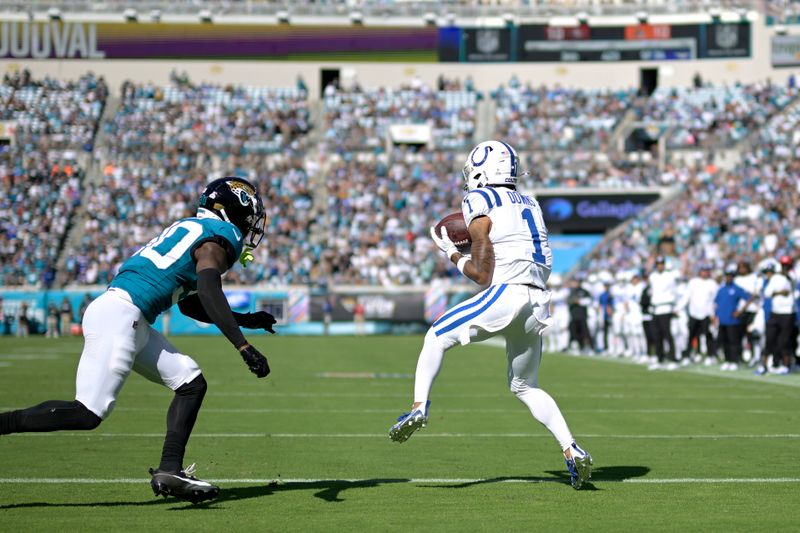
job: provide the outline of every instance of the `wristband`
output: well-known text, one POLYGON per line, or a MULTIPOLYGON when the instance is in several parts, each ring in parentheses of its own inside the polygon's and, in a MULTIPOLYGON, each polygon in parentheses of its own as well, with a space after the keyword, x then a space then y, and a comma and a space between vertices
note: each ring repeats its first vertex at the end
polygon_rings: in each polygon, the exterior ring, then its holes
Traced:
POLYGON ((470 259, 467 257, 462 256, 458 261, 456 265, 458 270, 463 274, 464 274, 464 269, 466 264, 470 259))

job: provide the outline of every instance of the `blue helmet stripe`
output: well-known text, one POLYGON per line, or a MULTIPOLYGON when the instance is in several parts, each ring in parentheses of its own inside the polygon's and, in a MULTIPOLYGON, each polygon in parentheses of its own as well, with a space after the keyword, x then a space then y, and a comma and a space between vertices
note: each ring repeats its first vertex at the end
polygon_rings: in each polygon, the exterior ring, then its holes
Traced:
POLYGON ((517 177, 517 158, 516 154, 512 148, 508 144, 503 141, 497 141, 505 146, 509 153, 511 157, 511 162, 510 175, 513 177, 517 177))

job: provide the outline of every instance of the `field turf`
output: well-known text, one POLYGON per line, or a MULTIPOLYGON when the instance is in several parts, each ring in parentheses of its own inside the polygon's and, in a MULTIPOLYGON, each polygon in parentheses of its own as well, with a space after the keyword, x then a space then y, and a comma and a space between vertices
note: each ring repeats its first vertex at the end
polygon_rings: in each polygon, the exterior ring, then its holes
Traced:
MULTIPOLYGON (((255 340, 269 357, 273 375, 257 381, 222 337, 174 338, 175 344, 200 362, 210 387, 187 453, 188 462, 197 462, 199 477, 219 481, 223 491, 215 503, 195 506, 172 499, 155 499, 148 485, 147 467, 157 465, 171 392, 132 374, 111 417, 94 432, 0 436, 0 531, 148 530, 155 531, 532 531, 608 530, 617 531, 783 530, 797 527, 800 474, 797 450, 800 443, 800 379, 757 381, 744 371, 727 376, 711 371, 650 372, 639 366, 561 355, 546 355, 540 373, 540 385, 557 399, 579 443, 593 454, 597 468, 592 483, 580 492, 570 488, 558 445, 506 388, 505 358, 500 347, 484 344, 451 350, 433 392, 430 425, 401 446, 388 440, 387 429, 409 404, 420 337, 311 338, 275 337, 255 340)), ((48 399, 71 399, 81 339, 0 339, 0 408, 23 408, 48 399)))

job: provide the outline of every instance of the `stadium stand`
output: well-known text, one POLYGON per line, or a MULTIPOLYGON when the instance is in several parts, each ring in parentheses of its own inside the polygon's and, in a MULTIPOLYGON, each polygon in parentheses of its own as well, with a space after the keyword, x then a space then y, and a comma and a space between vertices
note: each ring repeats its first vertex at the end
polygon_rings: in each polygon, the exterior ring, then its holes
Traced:
MULTIPOLYGON (((630 14, 642 9, 655 13, 684 13, 688 10, 701 10, 711 7, 742 8, 752 8, 760 3, 748 0, 574 0, 450 0, 443 2, 428 0, 393 1, 379 0, 329 0, 323 1, 305 0, 300 2, 283 0, 148 0, 145 5, 147 9, 157 9, 165 13, 176 14, 192 14, 204 9, 220 14, 232 15, 271 14, 283 10, 295 15, 310 15, 325 16, 346 15, 355 8, 369 16, 418 16, 426 11, 437 10, 442 4, 448 11, 460 16, 478 16, 501 15, 511 9, 523 16, 559 15, 573 13, 577 10, 607 14, 630 14)), ((54 4, 67 11, 79 12, 116 13, 132 6, 142 7, 140 3, 123 0, 105 0, 99 3, 88 0, 62 0, 55 2, 44 0, 7 0, 6 9, 24 11, 30 9, 46 10, 54 4)), ((793 7, 791 0, 766 0, 767 9, 778 14, 793 7)))
POLYGON ((0 88, 0 119, 14 124, 16 129, 12 142, 0 148, 0 258, 0 284, 7 286, 25 285, 50 287, 55 278, 55 268, 73 217, 82 200, 84 171, 81 165, 93 148, 93 142, 108 92, 104 80, 89 73, 73 83, 65 83, 51 79, 33 80, 27 70, 14 75, 6 75, 0 88))
MULTIPOLYGON (((9 104, 3 112, 19 121, 16 149, 3 151, 2 168, 4 193, 3 274, 4 285, 40 285, 52 282, 52 268, 62 259, 67 284, 106 284, 122 259, 174 219, 193 214, 197 191, 213 176, 240 173, 260 184, 269 223, 266 242, 256 252, 256 263, 230 272, 232 281, 244 283, 305 284, 323 280, 341 284, 418 285, 455 272, 432 248, 427 232, 431 219, 459 208, 462 157, 479 125, 474 110, 479 94, 450 80, 442 80, 441 90, 424 87, 330 90, 322 102, 321 124, 311 125, 311 104, 302 90, 194 84, 177 74, 169 86, 125 83, 117 110, 103 122, 103 145, 94 148, 94 134, 108 89, 89 74, 73 85, 7 79, 0 94, 9 104), (400 121, 432 124, 436 142, 428 148, 388 144, 386 126, 400 121), (86 181, 72 154, 92 151, 98 163, 96 179, 86 181), (69 249, 61 250, 78 205, 81 224, 69 249), (30 186, 28 198, 40 198, 38 213, 24 210, 21 192, 30 186)), ((799 150, 793 132, 800 115, 790 104, 796 96, 796 89, 765 84, 659 92, 644 103, 633 90, 609 92, 521 87, 513 79, 492 95, 498 124, 520 121, 516 131, 499 124, 495 132, 522 146, 523 187, 573 187, 632 188, 654 185, 679 186, 683 193, 669 211, 654 211, 626 226, 621 236, 597 251, 582 267, 593 270, 642 268, 669 227, 684 262, 723 260, 734 254, 781 250, 793 236, 788 216, 782 226, 768 226, 771 213, 788 211, 793 194, 764 194, 764 182, 776 190, 788 189, 798 174, 788 158, 799 150), (608 132, 631 110, 658 121, 681 116, 700 115, 694 133, 703 149, 723 148, 751 133, 760 120, 770 120, 761 135, 748 137, 753 146, 744 163, 729 173, 710 165, 697 169, 677 158, 671 163, 629 162, 607 144, 608 132), (567 151, 557 149, 573 118, 584 126, 592 115, 603 119, 572 137, 579 148, 567 151), (536 138, 555 138, 554 144, 529 146, 513 132, 538 128, 536 138), (581 103, 570 115, 565 111, 564 98, 581 103), (744 231, 742 216, 760 227, 744 231)))
POLYGON ((501 86, 491 95, 497 103, 495 136, 507 140, 520 151, 529 150, 541 151, 560 150, 607 150, 610 134, 629 108, 635 103, 636 89, 598 91, 557 87, 549 88, 545 86, 533 87, 529 85, 522 86, 516 78, 512 78, 507 87, 501 86))
POLYGON ((345 151, 382 150, 386 140, 388 126, 392 124, 426 124, 430 126, 436 148, 445 150, 466 149, 472 144, 475 127, 475 111, 478 94, 468 90, 434 90, 422 84, 401 87, 396 90, 392 88, 380 88, 364 91, 359 90, 341 91, 331 86, 327 87, 324 102, 324 114, 325 142, 332 150, 345 151))
POLYGON ((764 124, 796 96, 796 89, 767 83, 759 84, 673 89, 660 88, 637 109, 638 117, 646 123, 666 123, 672 130, 668 138, 668 147, 713 147, 730 146, 743 139, 754 128, 764 124))
POLYGON ((452 269, 433 246, 428 235, 431 220, 457 210, 460 206, 461 176, 459 170, 462 163, 460 153, 398 149, 389 154, 366 154, 349 157, 334 156, 331 162, 330 179, 326 179, 331 244, 323 257, 326 273, 337 283, 386 285, 401 284, 421 284, 436 276, 452 274, 452 269))
POLYGON ((239 274, 241 281, 258 281, 264 277, 289 282, 297 281, 291 276, 298 271, 285 260, 290 257, 301 263, 305 255, 294 250, 310 240, 298 207, 307 204, 309 196, 305 173, 294 164, 294 154, 305 148, 305 137, 310 128, 306 94, 296 89, 275 89, 204 85, 195 86, 176 76, 169 87, 124 84, 120 109, 103 125, 108 141, 101 157, 103 172, 102 180, 87 193, 84 233, 76 247, 67 251, 67 268, 70 283, 107 283, 118 263, 175 219, 195 215, 197 194, 212 175, 244 175, 260 184, 270 223, 266 254, 277 259, 268 272, 239 274))
POLYGON ((754 131, 751 136, 752 148, 743 154, 742 162, 730 171, 724 171, 711 164, 685 175, 682 181, 684 189, 676 201, 628 222, 621 233, 610 239, 582 263, 580 270, 586 273, 604 270, 615 272, 623 270, 649 270, 656 254, 672 255, 677 262, 676 266, 686 273, 693 273, 700 264, 708 264, 720 268, 728 262, 748 261, 755 265, 766 259, 788 254, 800 243, 800 226, 796 206, 800 198, 800 165, 793 158, 798 152, 798 140, 794 132, 800 119, 800 113, 795 105, 782 114, 773 117, 761 131, 754 131))

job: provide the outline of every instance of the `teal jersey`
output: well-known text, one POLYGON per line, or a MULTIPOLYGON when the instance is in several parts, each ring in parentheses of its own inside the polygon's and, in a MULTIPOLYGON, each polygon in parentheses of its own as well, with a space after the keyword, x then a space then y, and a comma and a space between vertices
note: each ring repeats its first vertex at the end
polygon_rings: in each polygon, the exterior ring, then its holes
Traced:
POLYGON ((142 312, 151 325, 157 316, 185 297, 196 292, 197 288, 196 264, 192 254, 203 242, 214 241, 223 246, 228 256, 229 267, 234 264, 243 251, 242 234, 233 224, 216 219, 191 217, 177 221, 144 246, 123 264, 109 286, 124 290, 129 294, 133 302, 142 312))

